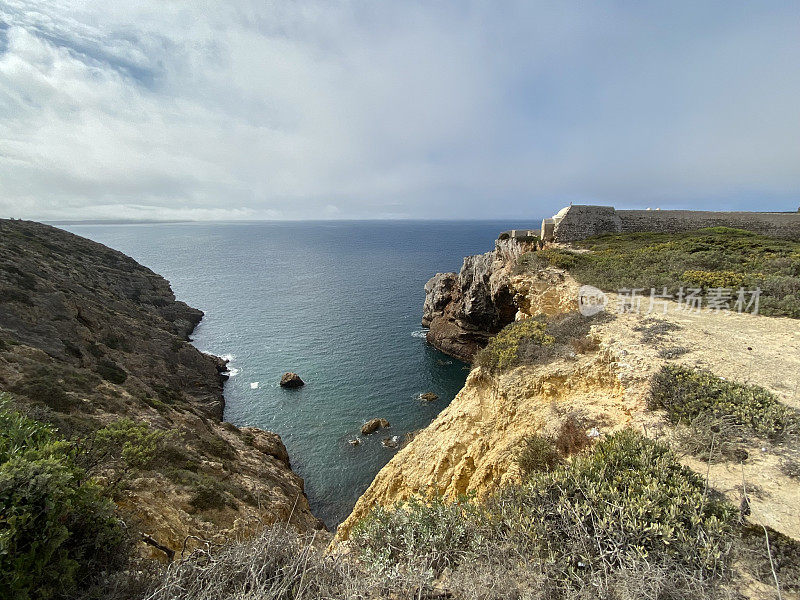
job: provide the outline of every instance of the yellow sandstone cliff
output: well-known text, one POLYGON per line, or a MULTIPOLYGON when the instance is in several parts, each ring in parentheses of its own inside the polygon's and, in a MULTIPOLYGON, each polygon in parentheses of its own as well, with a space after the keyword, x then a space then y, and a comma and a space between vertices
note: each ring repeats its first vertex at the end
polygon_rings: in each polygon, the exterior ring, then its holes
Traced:
MULTIPOLYGON (((597 343, 594 349, 543 365, 523 366, 495 376, 474 368, 456 399, 380 471, 337 532, 337 540, 347 539, 354 524, 377 505, 390 506, 415 494, 440 493, 449 498, 474 491, 479 497, 518 477, 515 459, 524 438, 534 433, 555 431, 568 414, 578 414, 599 437, 630 425, 653 437, 671 438, 673 432, 661 415, 647 410, 646 403, 651 377, 666 362, 702 368, 733 381, 763 386, 793 408, 800 408, 800 334, 796 320, 731 313, 688 313, 679 311, 677 305, 670 305, 666 314, 614 314, 591 328, 597 343), (657 342, 643 340, 641 327, 662 320, 675 324, 676 330, 657 342), (689 351, 675 359, 662 358, 659 351, 679 343, 689 351)), ((749 458, 742 464, 720 463, 710 465, 686 456, 685 462, 708 477, 710 485, 725 493, 736 505, 741 501, 742 480, 751 491, 751 521, 800 539, 799 482, 783 473, 779 465, 788 449, 748 448, 749 458)), ((508 275, 519 309, 517 320, 541 312, 551 314, 574 310, 578 285, 566 272, 551 268, 535 275, 508 275)))

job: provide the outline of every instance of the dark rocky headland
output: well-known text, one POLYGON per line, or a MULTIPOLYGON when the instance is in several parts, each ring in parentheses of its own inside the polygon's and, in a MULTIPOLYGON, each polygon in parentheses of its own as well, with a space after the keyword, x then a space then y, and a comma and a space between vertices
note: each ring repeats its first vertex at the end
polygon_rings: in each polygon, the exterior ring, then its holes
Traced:
MULTIPOLYGON (((149 543, 140 542, 141 552, 157 558, 254 532, 265 524, 288 521, 301 532, 323 526, 310 512, 302 479, 291 470, 286 449, 278 435, 253 428, 239 428, 223 422, 225 366, 223 360, 200 352, 187 340, 204 313, 176 300, 167 280, 122 254, 102 245, 46 225, 20 220, 0 220, 0 391, 10 394, 13 409, 56 428, 58 436, 74 444, 85 444, 98 430, 121 420, 159 433, 157 453, 145 462, 124 470, 125 484, 115 496, 120 517, 147 537, 149 543)), ((98 479, 108 481, 120 476, 118 464, 96 470, 98 479)))

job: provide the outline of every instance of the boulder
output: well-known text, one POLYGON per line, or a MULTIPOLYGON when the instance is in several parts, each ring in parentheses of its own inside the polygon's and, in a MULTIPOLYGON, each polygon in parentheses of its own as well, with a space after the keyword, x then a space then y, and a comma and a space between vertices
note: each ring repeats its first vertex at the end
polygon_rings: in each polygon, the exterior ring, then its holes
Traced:
POLYGON ((304 381, 300 377, 297 373, 291 372, 287 372, 281 377, 280 384, 281 387, 290 388, 296 388, 305 385, 304 381))
POLYGON ((286 465, 290 467, 288 452, 279 435, 272 432, 253 427, 243 427, 239 429, 248 440, 246 443, 265 455, 272 456, 286 465))
POLYGON ((383 428, 389 428, 390 424, 387 419, 381 418, 375 418, 368 421, 362 426, 361 431, 362 435, 368 435, 373 433, 383 428))
POLYGON ((419 399, 426 402, 429 402, 438 400, 438 395, 432 392, 427 392, 427 393, 420 394, 419 399))

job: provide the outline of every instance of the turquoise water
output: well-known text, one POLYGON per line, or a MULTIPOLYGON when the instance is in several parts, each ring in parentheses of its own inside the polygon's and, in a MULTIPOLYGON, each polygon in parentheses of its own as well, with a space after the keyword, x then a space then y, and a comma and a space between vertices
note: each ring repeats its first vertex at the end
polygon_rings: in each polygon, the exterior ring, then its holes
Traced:
POLYGON ((312 510, 332 528, 342 521, 375 475, 397 450, 382 447, 381 438, 412 432, 427 425, 456 395, 468 374, 467 366, 427 346, 420 323, 425 283, 436 272, 459 270, 464 256, 490 250, 498 233, 506 229, 536 226, 532 223, 484 222, 361 222, 292 222, 89 225, 70 225, 61 227, 120 250, 168 279, 179 299, 206 312, 192 339, 200 350, 230 357, 234 376, 227 382, 225 419, 239 425, 253 425, 279 433, 288 448, 293 468, 304 478, 312 510), (359 447, 348 445, 366 419, 382 416, 390 421, 392 429, 368 437, 359 447), (308 385, 295 391, 277 386, 282 372, 297 371, 308 385), (441 399, 427 405, 415 398, 428 390, 437 393, 441 399))

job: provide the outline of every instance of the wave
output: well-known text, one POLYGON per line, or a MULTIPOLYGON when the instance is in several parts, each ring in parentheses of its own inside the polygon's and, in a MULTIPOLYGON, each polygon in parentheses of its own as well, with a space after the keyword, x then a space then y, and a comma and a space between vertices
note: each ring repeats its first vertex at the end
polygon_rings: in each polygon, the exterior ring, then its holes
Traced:
POLYGON ((428 331, 427 329, 424 329, 420 330, 412 331, 411 336, 417 338, 421 338, 425 339, 428 331))
POLYGON ((227 362, 231 362, 236 358, 235 355, 228 353, 230 354, 225 354, 220 356, 221 359, 227 362))
POLYGON ((229 377, 234 377, 240 373, 240 370, 236 368, 230 367, 229 367, 226 373, 229 377))

